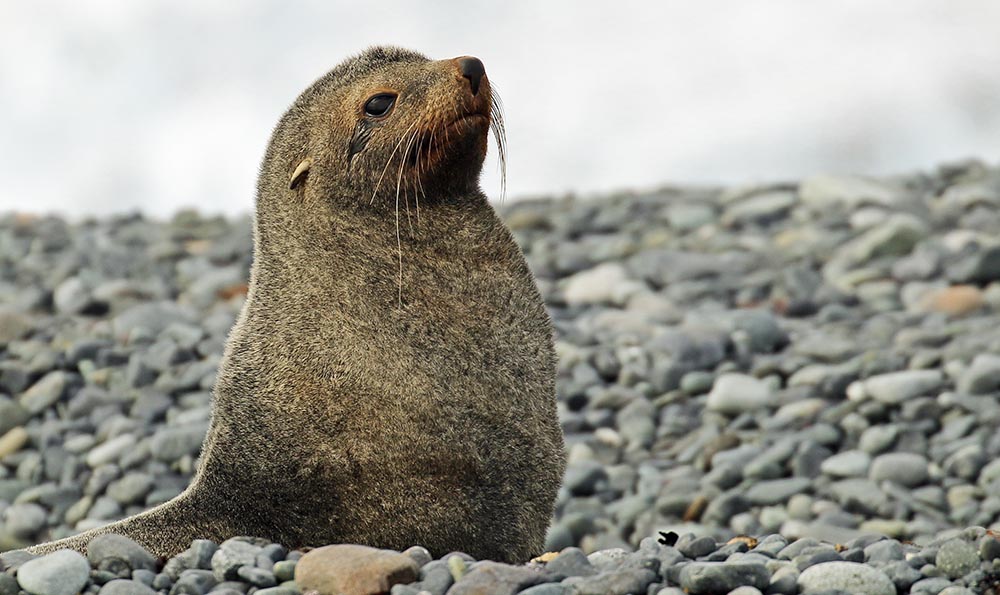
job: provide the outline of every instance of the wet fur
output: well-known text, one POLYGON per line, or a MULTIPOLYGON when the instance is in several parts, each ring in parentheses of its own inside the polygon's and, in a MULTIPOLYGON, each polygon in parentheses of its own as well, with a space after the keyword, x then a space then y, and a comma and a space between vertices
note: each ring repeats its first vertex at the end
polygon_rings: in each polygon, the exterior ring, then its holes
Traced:
MULTIPOLYGON (((277 125, 262 164, 258 186, 254 257, 248 299, 227 343, 216 384, 213 415, 199 469, 190 487, 178 498, 143 514, 70 538, 33 547, 34 554, 68 547, 82 551, 95 535, 112 532, 127 534, 161 557, 179 553, 195 538, 222 540, 235 535, 256 535, 293 547, 355 542, 399 550, 420 543, 437 555, 460 549, 478 558, 517 562, 540 553, 564 467, 563 442, 556 416, 554 392, 555 361, 550 322, 520 250, 478 186, 488 130, 456 126, 441 143, 441 127, 469 106, 468 87, 449 61, 432 62, 420 54, 394 48, 374 48, 341 64, 302 93, 277 125), (380 87, 400 91, 393 113, 371 126, 364 143, 355 140, 364 99, 380 87), (289 178, 304 159, 311 159, 307 173, 290 189, 289 178), (420 152, 433 136, 439 151, 420 152)), ((486 95, 496 133, 495 106, 486 95)))

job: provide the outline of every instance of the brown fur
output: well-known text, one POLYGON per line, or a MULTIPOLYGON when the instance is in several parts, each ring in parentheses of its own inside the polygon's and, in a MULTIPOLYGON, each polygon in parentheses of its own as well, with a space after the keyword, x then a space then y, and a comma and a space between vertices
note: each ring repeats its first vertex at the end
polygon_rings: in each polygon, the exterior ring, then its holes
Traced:
POLYGON ((398 549, 421 543, 437 556, 453 550, 500 561, 523 561, 540 552, 564 466, 562 435, 557 422, 554 395, 555 360, 550 322, 520 250, 487 201, 478 181, 485 153, 491 101, 488 81, 475 97, 452 60, 437 61, 397 48, 374 48, 341 64, 302 93, 277 125, 263 161, 258 186, 254 260, 247 301, 227 343, 215 390, 214 412, 200 467, 190 487, 175 500, 139 515, 83 534, 32 548, 36 554, 67 547, 83 551, 92 537, 108 532, 127 534, 161 557, 175 555, 196 538, 222 539, 241 534, 260 536, 293 547, 354 543, 398 549), (362 107, 370 95, 386 89, 400 93, 393 110, 383 119, 368 119, 362 107), (349 158, 349 147, 360 126, 371 128, 367 146, 349 158), (460 115, 484 114, 451 125, 460 115))

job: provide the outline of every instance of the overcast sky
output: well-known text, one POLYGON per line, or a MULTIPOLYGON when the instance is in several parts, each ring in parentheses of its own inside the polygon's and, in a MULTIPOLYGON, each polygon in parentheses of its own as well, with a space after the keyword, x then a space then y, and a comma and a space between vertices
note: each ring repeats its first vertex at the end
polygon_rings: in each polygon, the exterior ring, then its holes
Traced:
MULTIPOLYGON (((1000 162, 1000 3, 995 0, 710 0, 701 2, 540 0, 506 2, 459 0, 420 3, 406 0, 281 2, 276 0, 90 0, 83 2, 31 1, 0 4, 0 209, 80 215, 136 210, 163 217, 186 205, 227 214, 250 210, 258 164, 273 124, 302 88, 344 58, 372 44, 396 43, 441 59, 466 54, 480 56, 504 100, 509 139, 508 197, 653 187, 667 183, 731 183, 793 178, 817 172, 896 173, 972 156, 1000 162)), ((494 153, 487 163, 483 186, 491 196, 500 192, 494 153)))

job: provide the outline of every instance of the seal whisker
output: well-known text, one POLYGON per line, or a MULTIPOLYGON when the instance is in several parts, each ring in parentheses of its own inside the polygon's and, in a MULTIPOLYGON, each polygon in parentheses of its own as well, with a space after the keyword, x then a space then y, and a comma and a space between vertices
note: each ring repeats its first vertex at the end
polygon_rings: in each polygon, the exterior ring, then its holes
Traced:
POLYGON ((502 204, 506 196, 506 161, 507 145, 502 103, 499 93, 495 87, 491 86, 490 125, 497 147, 498 157, 498 164, 501 180, 500 200, 502 204))
POLYGON ((386 172, 399 147, 405 139, 410 130, 418 123, 416 121, 411 124, 403 134, 398 142, 389 156, 376 184, 369 204, 373 204, 386 172))

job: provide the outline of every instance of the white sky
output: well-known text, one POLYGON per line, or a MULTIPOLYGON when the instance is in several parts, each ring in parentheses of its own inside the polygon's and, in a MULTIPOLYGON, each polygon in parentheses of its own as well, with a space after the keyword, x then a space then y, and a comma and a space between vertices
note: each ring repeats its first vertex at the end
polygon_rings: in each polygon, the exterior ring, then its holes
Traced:
MULTIPOLYGON (((227 214, 251 209, 257 167, 271 129, 287 105, 308 84, 345 57, 373 44, 392 42, 440 59, 468 53, 480 57, 504 99, 509 139, 508 197, 650 187, 668 183, 731 183, 793 178, 817 172, 897 173, 970 156, 1000 161, 1000 2, 993 0, 713 0, 686 2, 616 0, 612 2, 445 0, 431 4, 400 0, 280 2, 276 0, 87 0, 0 3, 0 209, 80 215, 139 209, 161 217, 187 205, 227 214)), ((492 196, 500 190, 492 157, 482 184, 492 196)))

